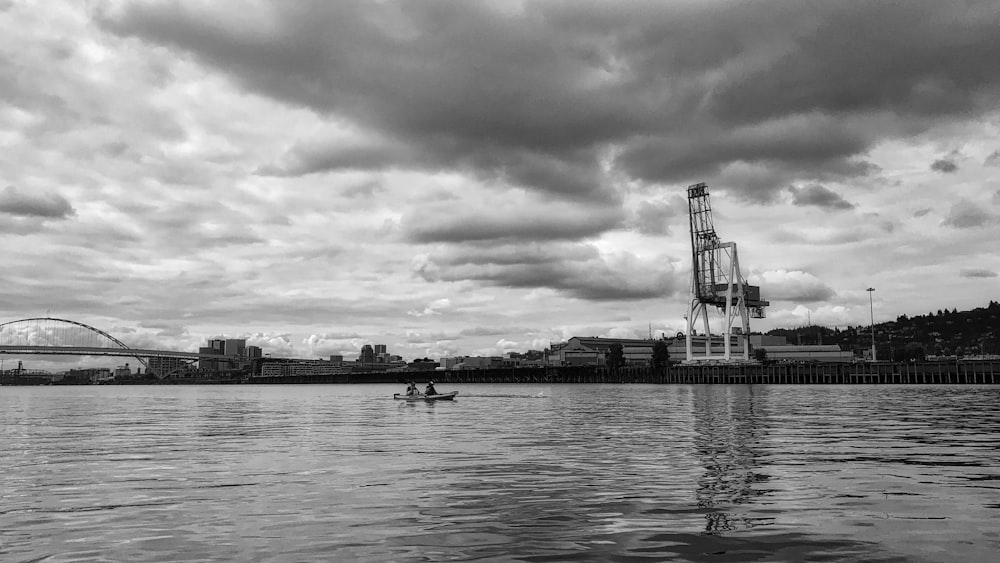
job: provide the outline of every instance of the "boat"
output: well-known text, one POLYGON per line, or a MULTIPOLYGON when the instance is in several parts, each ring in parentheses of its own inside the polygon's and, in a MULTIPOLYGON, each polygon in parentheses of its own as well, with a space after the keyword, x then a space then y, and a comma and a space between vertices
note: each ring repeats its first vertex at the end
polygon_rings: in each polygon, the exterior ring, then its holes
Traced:
POLYGON ((429 401, 427 402, 442 400, 452 400, 458 395, 459 391, 451 391, 453 392, 430 395, 419 394, 417 395, 394 394, 394 399, 398 400, 417 401, 429 401))

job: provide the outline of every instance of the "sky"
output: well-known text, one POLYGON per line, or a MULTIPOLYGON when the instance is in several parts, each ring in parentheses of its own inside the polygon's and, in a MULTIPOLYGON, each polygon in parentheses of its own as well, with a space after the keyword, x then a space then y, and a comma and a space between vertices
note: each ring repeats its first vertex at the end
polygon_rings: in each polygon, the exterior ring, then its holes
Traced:
POLYGON ((379 343, 406 359, 538 350, 573 336, 644 337, 686 330, 691 258, 686 187, 707 183, 717 234, 737 244, 743 274, 771 302, 766 318, 751 322, 754 332, 808 325, 856 326, 945 309, 982 307, 1000 295, 1000 5, 995 0, 962 2, 678 1, 267 1, 39 2, 0 0, 0 323, 47 315, 92 325, 136 347, 194 351, 212 337, 244 338, 275 356, 356 358, 362 345, 379 343))

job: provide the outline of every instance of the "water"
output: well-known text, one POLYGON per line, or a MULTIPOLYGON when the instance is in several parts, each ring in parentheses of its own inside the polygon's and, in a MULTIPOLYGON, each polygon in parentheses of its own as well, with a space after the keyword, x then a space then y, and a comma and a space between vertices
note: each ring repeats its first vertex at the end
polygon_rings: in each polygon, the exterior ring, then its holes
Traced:
POLYGON ((689 386, 591 385, 441 385, 439 391, 460 390, 455 403, 408 403, 390 398, 405 386, 277 386, 0 387, 0 560, 5 561, 840 561, 989 561, 1000 549, 1000 387, 689 386))

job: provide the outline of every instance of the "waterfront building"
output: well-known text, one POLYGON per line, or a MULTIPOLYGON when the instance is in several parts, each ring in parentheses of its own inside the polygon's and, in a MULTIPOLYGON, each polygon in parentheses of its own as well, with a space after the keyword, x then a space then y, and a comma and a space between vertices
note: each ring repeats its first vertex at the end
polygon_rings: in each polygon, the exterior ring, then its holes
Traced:
POLYGON ((431 361, 427 361, 415 360, 407 364, 407 369, 411 371, 432 371, 437 369, 441 365, 437 362, 431 361))
POLYGON ((442 357, 439 362, 440 367, 444 370, 454 369, 455 366, 461 363, 466 358, 462 356, 456 356, 454 357, 442 357))
MULTIPOLYGON (((692 342, 692 348, 699 357, 705 357, 706 342, 710 342, 711 350, 711 356, 716 357, 721 361, 725 354, 725 340, 723 335, 710 335, 696 334, 691 336, 692 342)), ((679 337, 667 340, 670 357, 673 361, 686 360, 686 339, 683 335, 679 337)), ((730 336, 730 343, 731 357, 737 357, 742 358, 744 340, 738 332, 730 336)))
POLYGON ((766 353, 766 358, 770 361, 785 361, 834 362, 852 362, 855 358, 851 351, 842 351, 838 345, 789 345, 785 336, 749 335, 752 350, 763 349, 766 353))
MULTIPOLYGON (((576 366, 605 366, 607 355, 614 344, 622 345, 626 365, 650 365, 652 357, 652 350, 656 340, 589 337, 572 337, 567 342, 552 345, 548 359, 549 363, 553 365, 576 366)), ((672 349, 670 357, 676 357, 672 349)))
MULTIPOLYGON (((572 337, 568 342, 551 345, 548 360, 549 365, 578 366, 604 366, 611 346, 618 344, 622 346, 626 365, 650 365, 652 360, 652 349, 657 340, 587 337, 572 337)), ((784 336, 750 335, 749 339, 751 350, 762 349, 766 351, 768 361, 783 361, 851 362, 854 358, 852 352, 842 350, 836 345, 789 345, 784 336)), ((725 352, 724 337, 719 335, 692 335, 692 346, 702 355, 708 342, 711 347, 711 355, 722 361, 725 352)), ((682 336, 664 340, 671 359, 674 363, 686 358, 686 338, 682 336)), ((730 336, 731 353, 739 357, 743 354, 743 339, 736 333, 730 336)))
POLYGON ((108 368, 84 368, 80 369, 70 369, 67 373, 64 379, 68 378, 72 381, 87 381, 94 384, 105 383, 113 380, 112 371, 108 368))
POLYGON ((503 367, 504 358, 501 356, 494 356, 486 357, 478 356, 476 357, 469 356, 462 358, 462 362, 452 365, 449 369, 459 370, 480 369, 493 369, 503 367))
POLYGON ((351 372, 352 368, 341 363, 336 363, 324 360, 294 359, 288 358, 266 358, 261 364, 260 374, 254 374, 254 377, 291 377, 344 375, 351 372))
POLYGON ((186 371, 192 367, 190 360, 179 358, 149 357, 147 360, 148 371, 161 377, 165 375, 179 371, 186 371))
POLYGON ((777 361, 800 361, 823 362, 852 362, 855 358, 851 351, 842 351, 838 345, 786 345, 784 346, 768 346, 760 348, 766 351, 766 360, 777 361))

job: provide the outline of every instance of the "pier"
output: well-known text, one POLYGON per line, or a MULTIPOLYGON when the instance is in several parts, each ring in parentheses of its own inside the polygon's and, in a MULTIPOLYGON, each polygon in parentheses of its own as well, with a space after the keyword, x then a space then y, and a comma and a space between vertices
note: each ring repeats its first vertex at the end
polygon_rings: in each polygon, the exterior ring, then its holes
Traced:
POLYGON ((441 384, 607 384, 615 383, 650 384, 781 384, 796 385, 815 384, 838 385, 882 384, 911 385, 940 384, 983 385, 1000 384, 1000 360, 960 360, 943 362, 805 363, 745 364, 678 364, 663 370, 656 370, 650 367, 627 367, 612 371, 604 367, 582 366, 430 371, 359 373, 318 376, 267 378, 252 378, 250 383, 383 383, 404 384, 409 381, 425 382, 431 380, 441 384))

